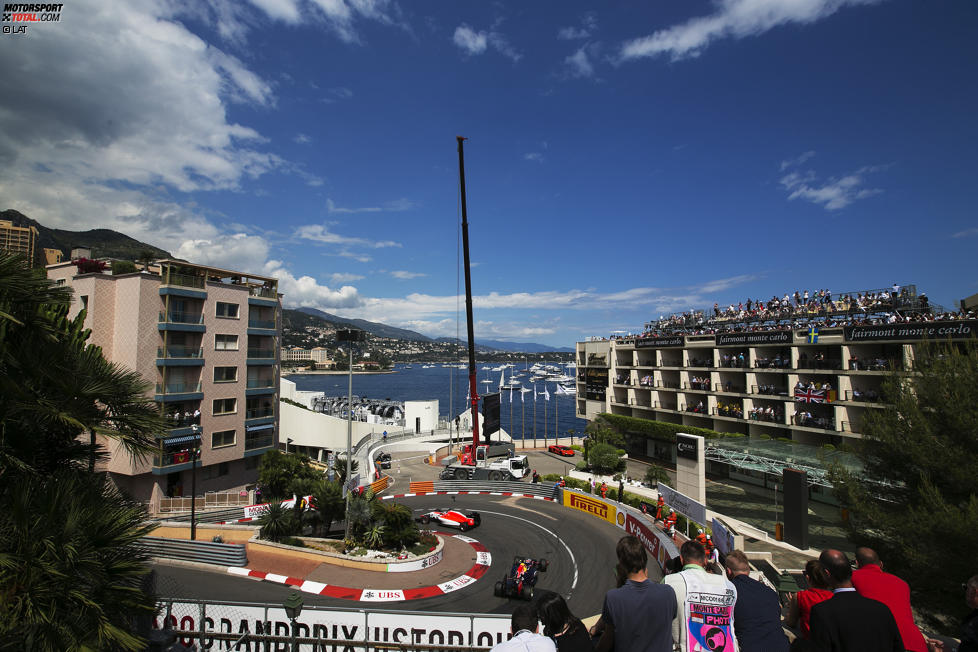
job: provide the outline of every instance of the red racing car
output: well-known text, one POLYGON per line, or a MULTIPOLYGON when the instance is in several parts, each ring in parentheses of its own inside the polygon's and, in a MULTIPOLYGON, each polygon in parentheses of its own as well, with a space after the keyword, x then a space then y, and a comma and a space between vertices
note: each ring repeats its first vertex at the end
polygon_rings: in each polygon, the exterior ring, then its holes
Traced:
POLYGON ((445 526, 458 528, 463 532, 477 526, 481 523, 481 517, 479 513, 474 511, 465 512, 444 508, 422 514, 417 520, 423 524, 427 524, 433 521, 437 522, 445 526))
POLYGON ((551 453, 562 456, 575 456, 575 451, 571 448, 567 446, 556 444, 548 446, 548 451, 551 453))

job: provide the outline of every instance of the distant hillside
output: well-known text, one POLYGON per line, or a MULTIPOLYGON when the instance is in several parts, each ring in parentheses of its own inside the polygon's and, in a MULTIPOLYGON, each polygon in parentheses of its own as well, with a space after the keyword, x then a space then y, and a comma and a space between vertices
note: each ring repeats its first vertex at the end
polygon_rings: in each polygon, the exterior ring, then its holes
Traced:
POLYGON ((298 308, 297 312, 316 316, 336 324, 349 325, 368 332, 376 336, 413 341, 429 342, 433 339, 413 331, 398 328, 379 323, 358 319, 347 319, 313 308, 298 308))
MULTIPOLYGON (((535 343, 523 343, 492 340, 477 340, 477 347, 484 347, 496 350, 510 352, 540 353, 555 352, 574 352, 574 349, 569 347, 556 347, 535 343)), ((439 338, 435 341, 444 342, 453 342, 455 338, 439 338)), ((462 347, 467 345, 467 341, 463 340, 459 342, 462 347)))
POLYGON ((35 265, 45 265, 43 248, 60 249, 67 261, 72 248, 82 247, 91 249, 93 257, 108 257, 135 261, 144 252, 148 252, 155 258, 171 258, 170 254, 166 251, 110 229, 97 229, 86 231, 73 231, 48 228, 15 210, 10 209, 0 212, 0 219, 8 220, 18 227, 33 226, 38 229, 38 243, 35 259, 35 265))

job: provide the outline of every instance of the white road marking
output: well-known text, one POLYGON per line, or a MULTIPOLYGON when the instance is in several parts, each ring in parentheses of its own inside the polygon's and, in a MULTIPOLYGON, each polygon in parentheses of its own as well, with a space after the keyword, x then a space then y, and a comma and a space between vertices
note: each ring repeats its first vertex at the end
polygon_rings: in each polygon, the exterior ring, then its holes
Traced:
POLYGON ((487 514, 494 514, 500 516, 516 519, 537 527, 554 537, 567 551, 572 561, 572 565, 574 569, 574 574, 571 589, 565 599, 570 599, 571 594, 576 587, 578 579, 578 571, 576 561, 572 551, 562 539, 552 531, 534 522, 524 518, 507 514, 489 511, 480 511, 480 513, 487 514))

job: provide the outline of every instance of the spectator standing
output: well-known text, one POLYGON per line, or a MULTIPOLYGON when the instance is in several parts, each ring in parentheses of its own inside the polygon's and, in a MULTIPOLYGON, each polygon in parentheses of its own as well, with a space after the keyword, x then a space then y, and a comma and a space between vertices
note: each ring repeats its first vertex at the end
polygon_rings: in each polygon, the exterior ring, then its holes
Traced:
POLYGON ((673 649, 671 627, 677 609, 675 593, 668 586, 651 582, 648 578, 646 567, 648 559, 645 547, 635 536, 629 535, 620 539, 616 548, 618 563, 616 568, 620 586, 607 592, 600 620, 592 629, 591 634, 599 638, 595 649, 601 652, 669 652, 673 649))
POLYGON ((726 576, 736 588, 737 596, 734 612, 735 632, 740 649, 745 651, 788 652, 789 642, 782 628, 781 621, 781 606, 777 593, 760 582, 749 577, 750 564, 746 556, 741 550, 732 550, 725 559, 726 576))
POLYGON ((624 477, 619 478, 619 482, 617 498, 617 503, 622 503, 624 494, 624 477))
POLYGON ((538 633, 539 625, 537 609, 531 604, 520 604, 513 612, 511 620, 511 628, 512 638, 502 642, 492 647, 491 652, 556 652, 556 647, 553 640, 538 633))
POLYGON ((600 488, 601 497, 604 499, 606 498, 607 490, 607 486, 606 482, 602 481, 600 488))
POLYGON ((822 552, 819 558, 827 581, 833 589, 833 597, 812 607, 810 621, 812 642, 823 652, 904 652, 899 630, 891 612, 883 603, 859 595, 852 584, 852 569, 845 554, 840 551, 830 549, 822 552))
POLYGON ((811 610, 814 605, 829 599, 833 596, 825 577, 823 569, 819 561, 814 559, 808 561, 803 573, 809 588, 794 595, 791 600, 788 614, 785 619, 786 624, 792 627, 798 626, 801 639, 810 639, 810 626, 809 622, 811 610))
POLYGON ((978 652, 978 574, 971 577, 965 585, 965 590, 966 594, 965 599, 967 605, 972 611, 964 618, 960 634, 962 640, 957 652, 978 652))
POLYGON ((883 565, 875 551, 867 547, 859 547, 855 554, 858 569, 852 573, 852 582, 858 593, 864 597, 876 600, 886 605, 890 610, 898 626, 905 650, 912 652, 927 652, 928 648, 924 638, 914 621, 910 603, 910 592, 908 584, 898 577, 882 570, 883 565))
POLYGON ((586 627, 575 615, 571 613, 563 597, 556 593, 548 593, 538 601, 538 612, 544 628, 543 633, 554 640, 558 652, 593 652, 594 646, 586 627))
POLYGON ((737 652, 738 646, 734 632, 735 618, 734 608, 737 601, 737 591, 733 584, 722 575, 707 573, 705 569, 705 552, 701 544, 695 541, 687 541, 681 546, 680 555, 683 566, 682 572, 665 576, 664 582, 673 588, 676 598, 676 615, 672 625, 672 638, 682 651, 697 649, 693 643, 697 643, 701 649, 722 652, 737 652))

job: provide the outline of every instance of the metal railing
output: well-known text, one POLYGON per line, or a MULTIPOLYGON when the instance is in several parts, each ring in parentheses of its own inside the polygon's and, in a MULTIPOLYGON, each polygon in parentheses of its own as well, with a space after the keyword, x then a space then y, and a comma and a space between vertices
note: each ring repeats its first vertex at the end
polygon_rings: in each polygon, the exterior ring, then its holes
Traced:
POLYGON ((276 322, 273 320, 267 320, 253 319, 249 318, 248 326, 252 328, 269 329, 276 329, 276 322))
POLYGON ((245 438, 245 449, 246 451, 269 447, 275 445, 275 435, 271 432, 265 432, 263 431, 261 435, 250 436, 247 432, 245 438))
POLYGON ((248 348, 247 358, 262 359, 274 359, 275 355, 274 349, 248 348))
POLYGON ((202 391, 200 381, 196 383, 169 383, 165 384, 161 383, 156 383, 156 394, 168 394, 191 393, 198 393, 202 391))
POLYGON ((175 429, 186 428, 191 426, 200 424, 200 416, 199 414, 195 416, 188 414, 180 415, 178 412, 173 415, 167 415, 166 418, 169 429, 175 429))
POLYGON ((179 540, 156 537, 143 537, 138 544, 151 556, 156 557, 228 566, 244 567, 247 563, 246 544, 229 544, 201 541, 179 540))
POLYGON ((258 408, 250 408, 246 410, 246 419, 261 418, 263 417, 274 416, 275 412, 273 407, 269 406, 270 407, 258 408))
POLYGON ((881 400, 878 392, 874 390, 863 391, 862 390, 845 390, 845 401, 862 402, 878 402, 881 400))
POLYGON ((160 311, 158 319, 159 323, 201 324, 203 324, 203 313, 195 313, 172 311, 166 312, 160 311))
MULTIPOLYGON (((204 511, 205 497, 197 496, 197 508, 194 520, 199 523, 208 523, 213 524, 236 520, 242 518, 244 514, 243 508, 249 503, 243 504, 237 507, 229 507, 204 511)), ((173 498, 169 500, 180 500, 185 501, 186 506, 182 513, 171 513, 161 514, 159 518, 161 522, 189 523, 191 519, 190 508, 191 498, 173 498)))
POLYGON ((188 275, 175 273, 163 274, 163 285, 173 285, 201 289, 205 287, 205 279, 201 276, 188 275))
POLYGON ((157 358, 171 358, 194 359, 203 357, 203 350, 199 347, 175 346, 158 347, 157 352, 157 358))
POLYGON ((254 286, 249 289, 249 292, 251 296, 264 298, 277 299, 277 292, 274 288, 254 286))
POLYGON ((267 379, 247 379, 247 388, 249 389, 270 388, 275 387, 275 380, 271 378, 267 379))

